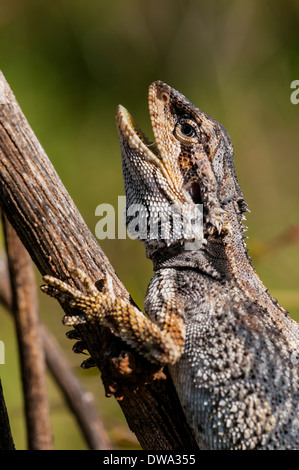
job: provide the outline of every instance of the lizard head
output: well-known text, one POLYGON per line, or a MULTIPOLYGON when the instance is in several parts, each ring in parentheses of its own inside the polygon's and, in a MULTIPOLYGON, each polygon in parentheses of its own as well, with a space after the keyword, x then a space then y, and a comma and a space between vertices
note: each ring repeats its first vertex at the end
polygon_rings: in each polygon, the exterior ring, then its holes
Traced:
POLYGON ((120 105, 117 109, 117 123, 122 155, 124 181, 127 205, 127 221, 128 229, 134 217, 134 209, 139 212, 138 228, 144 227, 142 236, 136 235, 146 243, 165 243, 169 245, 177 242, 188 243, 200 240, 203 232, 205 237, 215 234, 224 235, 231 229, 226 207, 230 203, 235 200, 240 211, 243 197, 235 176, 233 162, 233 148, 226 130, 216 121, 193 105, 187 98, 161 81, 156 81, 149 86, 149 108, 155 143, 151 142, 138 127, 127 110, 120 105), (169 220, 169 210, 176 214, 181 213, 177 219, 182 222, 176 225, 169 220), (195 210, 200 204, 203 209, 203 220, 195 210), (151 220, 154 230, 150 234, 151 220))

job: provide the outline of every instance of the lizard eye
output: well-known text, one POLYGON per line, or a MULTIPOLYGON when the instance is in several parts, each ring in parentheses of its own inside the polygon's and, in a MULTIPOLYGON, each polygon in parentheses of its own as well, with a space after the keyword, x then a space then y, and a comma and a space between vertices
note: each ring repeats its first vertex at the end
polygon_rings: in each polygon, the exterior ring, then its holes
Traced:
POLYGON ((181 131, 184 136, 189 137, 194 137, 196 136, 196 132, 195 130, 190 124, 186 123, 181 125, 181 131))
POLYGON ((193 120, 186 118, 182 118, 176 125, 174 133, 178 140, 187 145, 191 145, 194 141, 193 139, 197 137, 197 134, 196 125, 193 120))

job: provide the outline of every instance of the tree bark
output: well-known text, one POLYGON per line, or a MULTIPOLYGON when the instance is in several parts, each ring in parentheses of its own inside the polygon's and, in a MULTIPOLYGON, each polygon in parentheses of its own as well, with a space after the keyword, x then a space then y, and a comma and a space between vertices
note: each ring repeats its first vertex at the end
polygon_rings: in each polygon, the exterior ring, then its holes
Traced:
MULTIPOLYGON (((0 78, 0 163, 0 201, 2 208, 42 275, 50 274, 75 286, 78 281, 70 278, 69 271, 70 266, 78 267, 85 271, 94 282, 102 280, 105 272, 109 272, 113 280, 115 294, 130 303, 130 296, 86 225, 25 118, 2 74, 0 78)), ((100 370, 108 393, 115 394, 131 429, 136 435, 142 447, 146 449, 175 449, 198 450, 192 433, 187 424, 172 383, 169 377, 165 380, 149 380, 149 375, 143 372, 152 370, 152 365, 140 357, 118 338, 114 336, 108 328, 88 324, 75 328, 85 343, 92 358, 100 370), (136 363, 133 374, 123 378, 121 368, 114 368, 115 358, 120 358, 123 350, 127 352, 132 364, 136 363)), ((64 306, 65 313, 72 314, 70 310, 64 306)))

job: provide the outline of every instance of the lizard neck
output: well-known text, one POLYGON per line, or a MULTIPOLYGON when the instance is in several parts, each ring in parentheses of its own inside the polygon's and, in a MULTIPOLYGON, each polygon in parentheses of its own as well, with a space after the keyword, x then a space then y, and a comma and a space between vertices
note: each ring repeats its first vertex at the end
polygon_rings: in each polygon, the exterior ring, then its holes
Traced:
POLYGON ((242 221, 242 214, 237 209, 234 202, 231 202, 228 211, 228 218, 232 228, 231 232, 223 236, 215 235, 208 236, 205 243, 200 250, 192 251, 186 251, 180 243, 153 251, 147 248, 147 256, 152 260, 155 271, 165 268, 192 269, 209 276, 218 281, 227 285, 237 285, 244 294, 251 299, 255 299, 258 303, 268 306, 270 301, 273 305, 273 299, 268 293, 266 289, 252 265, 245 242, 244 227, 242 221))
POLYGON ((242 220, 243 218, 241 213, 237 210, 236 203, 232 202, 228 211, 228 218, 232 228, 231 232, 225 235, 222 240, 224 256, 227 261, 227 265, 229 276, 233 278, 241 289, 249 294, 251 298, 259 296, 266 291, 266 289, 255 270, 250 259, 245 241, 244 226, 242 220))
POLYGON ((271 313, 279 313, 284 315, 287 313, 270 294, 253 267, 245 242, 244 227, 242 221, 242 214, 236 210, 236 206, 232 203, 235 208, 229 211, 229 218, 233 231, 222 238, 224 257, 227 263, 229 278, 233 279, 245 297, 250 299, 271 313))

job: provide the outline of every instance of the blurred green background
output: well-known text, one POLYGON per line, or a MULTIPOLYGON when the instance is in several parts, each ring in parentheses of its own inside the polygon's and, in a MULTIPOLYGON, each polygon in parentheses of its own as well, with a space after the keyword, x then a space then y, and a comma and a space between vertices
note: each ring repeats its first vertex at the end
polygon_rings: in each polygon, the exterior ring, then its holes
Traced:
MULTIPOLYGON (((299 268, 298 231, 299 193, 298 189, 299 107, 290 103, 291 82, 299 78, 299 2, 295 0, 276 1, 256 0, 241 1, 233 0, 115 0, 111 2, 96 0, 53 0, 49 2, 34 0, 2 0, 0 6, 0 67, 14 92, 29 122, 93 233, 98 218, 94 216, 96 206, 103 202, 117 205, 117 196, 123 194, 121 162, 114 116, 116 106, 120 103, 127 107, 145 131, 151 136, 147 105, 147 89, 152 80, 161 79, 182 92, 195 104, 222 123, 228 130, 234 143, 236 172, 251 213, 247 216, 248 246, 258 273, 271 292, 294 318, 299 318, 299 268)), ((93 391, 106 427, 117 448, 139 447, 124 420, 114 399, 105 398, 99 378, 95 371, 87 372, 79 369, 81 358, 72 354, 70 341, 65 339, 65 328, 61 326, 62 313, 54 301, 41 296, 40 301, 42 316, 63 346, 73 369, 88 390, 93 391)), ((5 312, 0 310, 0 338, 6 345, 6 363, 0 371, 16 447, 21 449, 26 447, 17 353, 13 324, 5 312)), ((142 306, 146 288, 152 273, 151 263, 145 258, 142 244, 128 240, 104 240, 101 244, 116 270, 137 303, 142 306)), ((57 389, 49 377, 49 389, 56 449, 82 449, 86 446, 57 389)))

